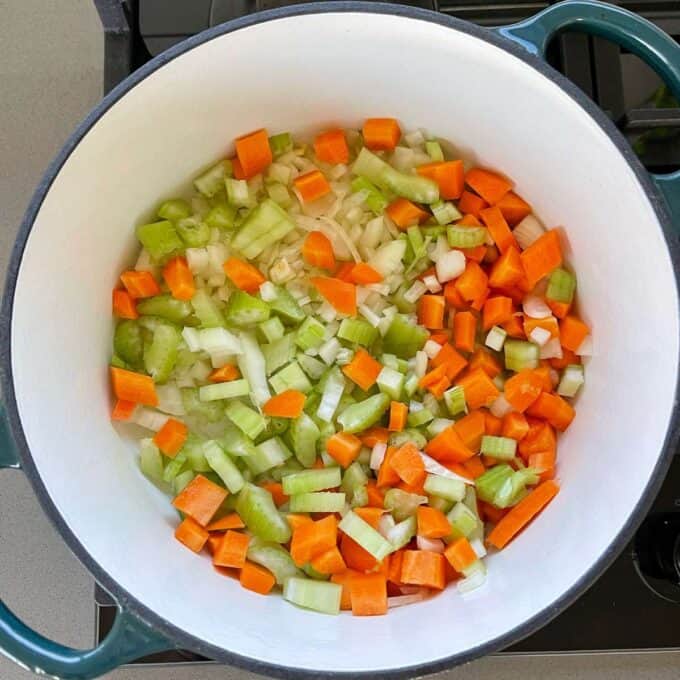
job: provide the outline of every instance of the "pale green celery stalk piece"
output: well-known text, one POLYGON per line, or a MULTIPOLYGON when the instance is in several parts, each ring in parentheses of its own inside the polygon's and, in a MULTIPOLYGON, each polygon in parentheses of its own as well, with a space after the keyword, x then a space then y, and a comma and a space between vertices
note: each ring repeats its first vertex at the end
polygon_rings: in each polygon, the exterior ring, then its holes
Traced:
POLYGON ((306 375, 302 370, 297 362, 293 361, 285 367, 281 369, 269 379, 272 388, 277 394, 290 389, 299 391, 306 394, 312 390, 312 385, 306 375))
POLYGON ((513 469, 507 464, 502 464, 491 467, 475 480, 477 494, 481 500, 489 503, 493 503, 495 495, 504 483, 509 480, 513 473, 513 469))
POLYGON ((298 606, 327 614, 338 614, 340 610, 340 604, 342 592, 342 585, 324 581, 318 581, 302 578, 292 577, 285 580, 283 592, 283 598, 298 606))
POLYGON ((316 460, 316 448, 320 435, 320 431, 317 425, 308 414, 303 412, 300 416, 291 422, 289 430, 290 441, 296 458, 304 467, 311 467, 316 460))
POLYGON ((188 464, 194 472, 207 472, 212 469, 205 458, 203 451, 203 445, 204 441, 196 435, 190 432, 181 450, 187 455, 188 464))
POLYGON ((247 559, 268 569, 274 575, 277 585, 283 585, 286 579, 291 577, 302 576, 301 571, 297 568, 288 552, 276 543, 264 541, 257 537, 252 537, 248 546, 247 559))
POLYGON ((432 421, 434 417, 431 411, 427 408, 423 408, 419 410, 409 413, 407 419, 407 423, 410 428, 416 428, 426 424, 432 421))
POLYGON ((243 328, 247 328, 265 321, 269 318, 271 310, 267 303, 258 298, 238 289, 230 295, 225 313, 225 317, 228 324, 243 328))
POLYGON ((312 317, 307 317, 297 330, 295 337, 296 344, 304 351, 310 349, 319 347, 324 342, 325 330, 325 326, 317 320, 312 317))
POLYGON ((238 468, 224 451, 218 443, 212 439, 203 444, 203 451, 207 461, 213 470, 217 473, 231 493, 238 493, 243 487, 245 482, 238 468))
POLYGON ((483 227, 465 226, 449 225, 447 228, 447 238, 449 245, 453 248, 460 248, 464 249, 471 248, 481 245, 486 242, 486 229, 483 227))
POLYGON ((361 465, 358 461, 354 461, 345 471, 342 477, 341 489, 347 496, 350 503, 354 503, 355 497, 355 493, 360 489, 364 489, 368 481, 368 478, 361 465))
POLYGON ((120 320, 116 326, 114 333, 113 345, 115 353, 125 362, 134 366, 141 364, 144 352, 144 344, 142 330, 139 324, 134 320, 120 320))
POLYGON ((225 181, 225 186, 227 194, 227 199, 230 204, 237 208, 245 207, 246 208, 251 206, 251 199, 248 184, 245 180, 239 180, 231 178, 227 178, 225 181))
POLYGON ((150 255, 153 260, 159 261, 174 252, 183 249, 184 245, 175 228, 172 222, 168 220, 164 220, 158 222, 141 225, 136 228, 136 235, 138 239, 150 255))
POLYGON ((569 304, 573 301, 576 285, 576 277, 570 272, 562 268, 557 268, 551 273, 546 293, 546 298, 557 302, 569 304))
POLYGON ((425 242, 421 231, 418 226, 412 226, 407 229, 407 238, 413 252, 414 259, 417 259, 425 253, 425 242))
POLYGON ((390 433, 389 444, 391 446, 399 447, 408 442, 412 442, 418 449, 423 449, 427 443, 426 437, 419 431, 415 429, 406 429, 400 432, 390 433))
POLYGON ((161 294, 156 296, 151 297, 138 301, 136 307, 139 314, 146 315, 151 315, 163 318, 174 323, 180 323, 193 313, 192 307, 189 302, 177 299, 168 294, 161 294))
POLYGON ((526 493, 526 486, 536 484, 539 480, 539 475, 533 470, 529 468, 515 471, 503 484, 496 493, 493 500, 493 505, 502 509, 513 506, 523 498, 526 493))
POLYGON ((110 366, 119 368, 128 369, 130 368, 127 363, 115 354, 111 358, 110 362, 110 366))
POLYGON ((371 396, 364 400, 351 405, 344 409, 337 418, 338 422, 344 431, 351 433, 360 432, 376 424, 382 417, 389 407, 391 401, 389 396, 381 393, 371 396))
POLYGON ((270 470, 266 473, 266 476, 280 482, 285 476, 303 471, 303 468, 295 458, 289 458, 285 463, 270 470))
POLYGON ((338 330, 337 337, 352 343, 355 343, 368 348, 378 338, 378 330, 362 319, 349 319, 347 318, 342 321, 338 330))
POLYGON ((206 245, 210 239, 210 227, 204 222, 200 218, 191 216, 180 220, 176 225, 177 231, 182 240, 187 247, 201 247, 206 245))
POLYGON ((459 480, 432 474, 428 474, 423 488, 428 494, 442 498, 449 501, 453 501, 457 502, 462 501, 465 496, 465 483, 459 480))
POLYGON ((289 428, 290 423, 290 419, 287 418, 271 417, 266 418, 266 426, 262 438, 268 438, 286 433, 289 428))
POLYGON ((265 359, 259 345, 256 340, 254 333, 243 331, 239 335, 243 352, 237 359, 239 368, 243 376, 247 379, 250 386, 251 394, 251 398, 256 406, 260 407, 271 398, 271 393, 269 389, 265 367, 265 359))
POLYGON ((383 194, 374 184, 364 177, 357 177, 352 181, 351 186, 352 191, 356 193, 361 191, 366 193, 366 198, 363 200, 366 205, 375 215, 379 215, 383 213, 389 202, 383 194))
POLYGON ((443 396, 445 404, 451 416, 454 416, 467 411, 463 386, 455 386, 445 391, 443 396))
POLYGON ((276 294, 275 299, 268 302, 272 311, 280 317, 284 323, 293 324, 299 324, 306 318, 306 314, 299 305, 296 300, 287 289, 281 286, 275 286, 276 294))
POLYGON ((411 493, 395 488, 391 488, 385 493, 384 500, 384 507, 390 511, 398 522, 403 520, 415 514, 419 506, 427 503, 427 497, 411 493))
POLYGON ((277 157, 292 150, 293 148, 293 142, 291 134, 288 132, 284 132, 269 137, 269 143, 273 156, 277 157))
POLYGON ((220 440, 221 447, 231 456, 240 457, 253 457, 257 455, 257 451, 253 441, 233 426, 229 426, 225 431, 220 440))
POLYGON ((409 175, 399 172, 365 147, 360 151, 353 167, 354 174, 362 175, 382 189, 387 189, 399 195, 416 202, 430 204, 436 202, 439 198, 439 190, 436 183, 418 175, 409 175))
POLYGON ((323 574, 315 569, 314 568, 311 563, 308 563, 302 566, 303 572, 311 579, 318 581, 329 581, 331 575, 323 574))
POLYGON ((428 505, 433 508, 438 510, 445 514, 447 514, 452 508, 454 502, 439 496, 429 495, 428 498, 428 505))
POLYGON ((163 473, 163 482, 171 483, 182 470, 187 462, 187 456, 181 450, 175 457, 166 464, 163 473))
MULTIPOLYGON (((338 367, 334 366, 329 371, 324 382, 321 401, 316 412, 317 418, 327 423, 331 422, 340 403, 345 387, 345 381, 343 375, 338 367)), ((335 433, 335 427, 333 430, 329 436, 335 433)), ((319 387, 322 385, 320 381, 319 387)))
POLYGON ((275 316, 262 322, 258 325, 258 329, 268 344, 269 343, 273 342, 283 337, 285 333, 285 329, 279 317, 275 316))
POLYGON ((503 347, 505 360, 505 367, 509 370, 518 372, 527 369, 533 369, 538 367, 540 349, 538 345, 530 342, 513 339, 506 339, 503 347))
POLYGON ((243 458, 250 470, 256 475, 263 473, 272 468, 282 464, 292 456, 292 453, 279 437, 273 437, 262 442, 257 445, 253 454, 243 458))
POLYGON ((377 384, 380 391, 389 396, 393 400, 400 400, 405 380, 405 376, 396 369, 384 366, 377 378, 377 384))
POLYGON ((289 496, 305 493, 313 492, 338 487, 341 483, 341 473, 340 468, 324 468, 320 469, 306 470, 287 475, 282 478, 283 493, 289 496))
POLYGON ((299 353, 296 358, 297 361, 303 370, 311 380, 319 380, 325 372, 327 368, 325 364, 314 357, 307 355, 303 353, 299 353))
POLYGON ((203 328, 220 327, 225 327, 225 320, 219 308, 214 300, 205 289, 197 289, 190 302, 203 328))
POLYGON ((163 462, 162 455, 157 447, 151 438, 145 438, 140 441, 140 468, 144 475, 155 482, 163 482, 163 462))
POLYGON ((193 480, 195 476, 195 472, 192 470, 187 470, 182 472, 175 477, 172 483, 173 487, 173 493, 177 495, 182 492, 187 485, 193 480))
POLYGON ((278 511, 270 494, 267 490, 249 483, 246 483, 239 493, 236 505, 236 510, 250 532, 251 532, 265 541, 272 541, 278 543, 287 543, 291 537, 291 531, 287 521, 278 511))
POLYGON ((406 375, 404 386, 404 391, 407 397, 411 398, 414 395, 418 388, 419 378, 413 373, 411 373, 406 375))
POLYGON ((292 199, 287 187, 281 183, 275 182, 267 185, 266 189, 268 194, 271 199, 284 208, 290 206, 292 199))
POLYGON ((351 538, 374 557, 379 562, 383 560, 387 555, 394 551, 394 546, 369 524, 352 511, 348 511, 343 518, 338 526, 340 530, 351 538))
POLYGON ((181 334, 176 327, 164 324, 158 326, 153 333, 152 342, 144 349, 144 365, 147 372, 153 378, 154 382, 161 383, 165 382, 170 376, 177 360, 178 349, 181 341, 181 334))
POLYGON ((199 399, 205 402, 225 399, 229 399, 234 397, 247 396, 251 389, 247 379, 240 379, 227 382, 206 385, 199 388, 199 399))
POLYGON ((183 199, 169 199, 171 200, 164 201, 157 210, 157 216, 162 219, 174 222, 187 217, 191 214, 191 208, 188 202, 183 199))
POLYGON ((223 188, 225 177, 231 176, 232 172, 232 163, 228 160, 224 160, 219 162, 194 180, 194 185, 197 190, 206 197, 211 198, 223 188))
POLYGON ((585 382, 583 366, 575 364, 570 364, 565 369, 563 373, 557 389, 557 393, 562 396, 570 397, 574 397, 585 382))
POLYGON ((481 442, 481 453, 490 456, 499 460, 512 460, 515 456, 517 445, 516 440, 511 438, 498 436, 484 435, 481 442))
POLYGON ((232 242, 232 247, 240 252, 248 259, 252 259, 258 256, 263 250, 283 237, 293 229, 295 225, 286 212, 271 199, 265 199, 253 210, 239 230, 232 242))
POLYGON ((182 402, 185 410, 188 414, 199 415, 203 417, 210 422, 214 423, 222 419, 224 412, 223 405, 219 402, 204 402, 200 401, 198 388, 181 388, 182 402))
POLYGON ((452 527, 452 533, 446 540, 451 540, 462 537, 469 537, 479 525, 479 521, 475 514, 462 502, 457 502, 446 516, 452 527))
POLYGON ((438 417, 431 421, 428 425, 426 429, 426 434, 429 439, 433 438, 439 434, 444 430, 453 424, 454 424, 454 420, 448 418, 444 418, 438 417))
POLYGON ((290 511, 294 513, 301 512, 339 512, 344 509, 346 498, 345 494, 340 492, 330 492, 324 491, 320 492, 304 493, 292 496, 290 499, 290 511))
POLYGON ((267 344, 262 345, 261 350, 264 357, 267 375, 271 375, 280 368, 288 364, 295 356, 296 349, 295 344, 295 333, 289 333, 278 339, 267 344))
POLYGON ((241 402, 237 400, 232 400, 227 403, 225 410, 226 414, 236 427, 237 427, 248 437, 254 440, 266 429, 266 420, 262 415, 241 402))
POLYGON ((415 515, 406 518, 387 531, 387 539, 395 551, 407 545, 416 534, 417 528, 417 521, 415 515))
POLYGON ((422 327, 414 324, 407 320, 402 314, 396 314, 393 318, 387 332, 383 338, 383 350, 396 356, 403 359, 410 359, 418 351, 422 349, 429 336, 428 331, 422 327))
POLYGON ((444 161, 444 155, 441 147, 438 141, 434 140, 429 140, 425 142, 425 149, 427 154, 429 155, 433 162, 440 162, 444 161))
POLYGON ((237 211, 235 207, 225 203, 220 203, 220 204, 213 206, 205 219, 205 223, 212 228, 217 228, 221 230, 234 230, 237 211))
POLYGON ((442 226, 463 218, 461 214, 452 202, 447 202, 439 201, 430 207, 436 220, 440 226, 442 226))

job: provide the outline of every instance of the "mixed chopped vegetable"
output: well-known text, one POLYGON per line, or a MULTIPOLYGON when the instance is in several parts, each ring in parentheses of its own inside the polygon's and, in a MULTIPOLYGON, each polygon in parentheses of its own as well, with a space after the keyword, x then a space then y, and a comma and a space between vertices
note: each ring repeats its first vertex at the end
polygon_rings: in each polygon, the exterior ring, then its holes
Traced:
POLYGON ((216 568, 261 595, 279 587, 289 602, 318 612, 373 615, 429 597, 453 582, 462 594, 484 584, 486 549, 502 550, 557 494, 556 471, 557 434, 568 428, 575 414, 571 401, 584 383, 582 357, 590 354, 590 331, 574 312, 576 277, 564 260, 559 230, 546 230, 504 175, 460 161, 449 145, 418 130, 404 136, 396 119, 367 119, 361 131, 334 129, 319 134, 311 145, 261 129, 236 140, 234 158, 219 161, 194 180, 195 193, 162 202, 153 221, 136 227, 142 248, 134 268, 123 272, 112 299, 116 319, 110 375, 116 400, 112 417, 150 431, 140 442, 140 468, 147 477, 171 495, 181 518, 174 536, 190 550, 209 553, 216 568))

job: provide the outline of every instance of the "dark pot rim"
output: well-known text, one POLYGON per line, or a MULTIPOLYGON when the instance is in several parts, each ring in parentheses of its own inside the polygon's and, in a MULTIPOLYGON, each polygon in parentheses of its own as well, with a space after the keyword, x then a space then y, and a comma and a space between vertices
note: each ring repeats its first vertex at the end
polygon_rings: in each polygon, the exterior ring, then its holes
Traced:
MULTIPOLYGON (((364 677, 388 680, 411 677, 444 670, 510 646, 546 624, 576 600, 610 565, 629 541, 650 507, 666 475, 680 435, 678 409, 674 410, 670 419, 663 449, 642 495, 622 529, 599 558, 576 584, 554 601, 546 604, 538 614, 493 640, 445 658, 392 670, 351 672, 316 671, 264 662, 232 652, 205 642, 182 630, 152 611, 124 589, 96 562, 67 525, 50 497, 30 453, 19 416, 13 382, 11 358, 11 331, 14 294, 23 253, 35 219, 53 182, 76 147, 109 108, 152 73, 174 59, 209 41, 242 28, 277 19, 320 13, 357 12, 393 15, 434 23, 465 33, 503 50, 527 64, 561 88, 591 116, 612 141, 646 193, 658 219, 674 267, 677 290, 680 259, 680 248, 662 197, 626 141, 608 118, 582 91, 540 59, 510 40, 492 31, 458 19, 428 10, 399 5, 357 1, 311 3, 256 13, 206 30, 170 48, 137 70, 110 92, 87 116, 66 142, 45 173, 29 204, 13 248, 7 274, 2 309, 0 372, 9 425, 20 455, 21 466, 33 487, 43 509, 72 551, 106 590, 113 595, 123 609, 135 615, 168 638, 170 646, 187 648, 214 660, 266 675, 283 678, 329 678, 346 679, 364 677)), ((678 384, 676 384, 676 404, 678 400, 678 384)))

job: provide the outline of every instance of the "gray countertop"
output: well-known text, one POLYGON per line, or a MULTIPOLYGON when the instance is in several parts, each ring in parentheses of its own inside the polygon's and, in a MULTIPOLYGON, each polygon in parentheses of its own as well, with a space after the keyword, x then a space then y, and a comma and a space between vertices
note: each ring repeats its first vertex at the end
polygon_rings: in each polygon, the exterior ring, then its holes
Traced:
MULTIPOLYGON (((0 263, 2 276, 20 219, 42 171, 79 120, 101 95, 103 38, 98 18, 91 0, 0 0, 0 263)), ((89 647, 93 641, 94 611, 92 578, 69 552, 40 509, 30 487, 19 472, 6 471, 0 477, 0 596, 26 622, 59 642, 79 647, 89 647)), ((647 678, 676 679, 680 676, 680 653, 512 657, 490 657, 436 676, 442 680, 464 677, 473 680, 509 677, 594 680, 647 678)), ((122 669, 107 676, 116 680, 209 680, 214 678, 245 680, 256 676, 230 667, 205 667, 122 669)), ((22 680, 31 676, 0 656, 0 680, 22 680)))

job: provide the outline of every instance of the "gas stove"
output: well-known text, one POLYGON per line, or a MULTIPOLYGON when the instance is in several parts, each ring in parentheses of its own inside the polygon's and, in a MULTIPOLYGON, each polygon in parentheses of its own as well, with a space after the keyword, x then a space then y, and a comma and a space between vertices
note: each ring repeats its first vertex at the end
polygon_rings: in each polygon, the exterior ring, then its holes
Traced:
MULTIPOLYGON (((548 654, 667 651, 680 649, 680 456, 676 456, 659 496, 634 539, 590 590, 545 627, 500 654, 548 654)), ((632 54, 601 38, 568 32, 556 37, 549 50, 548 61, 589 95, 616 123, 650 171, 669 172, 680 168, 680 109, 654 73, 632 54)), ((295 4, 281 0, 95 0, 105 31, 104 89, 108 91, 135 69, 166 48, 206 28, 255 11, 295 4)), ((411 0, 402 4, 427 8, 485 26, 501 26, 531 16, 554 2, 500 0, 469 2, 462 0, 411 0)), ((614 3, 646 17, 680 42, 680 3, 676 0, 623 0, 614 3)), ((97 639, 104 639, 112 626, 116 611, 114 603, 102 589, 96 587, 97 639)), ((174 651, 151 655, 134 662, 142 664, 212 663, 192 652, 174 651)))

